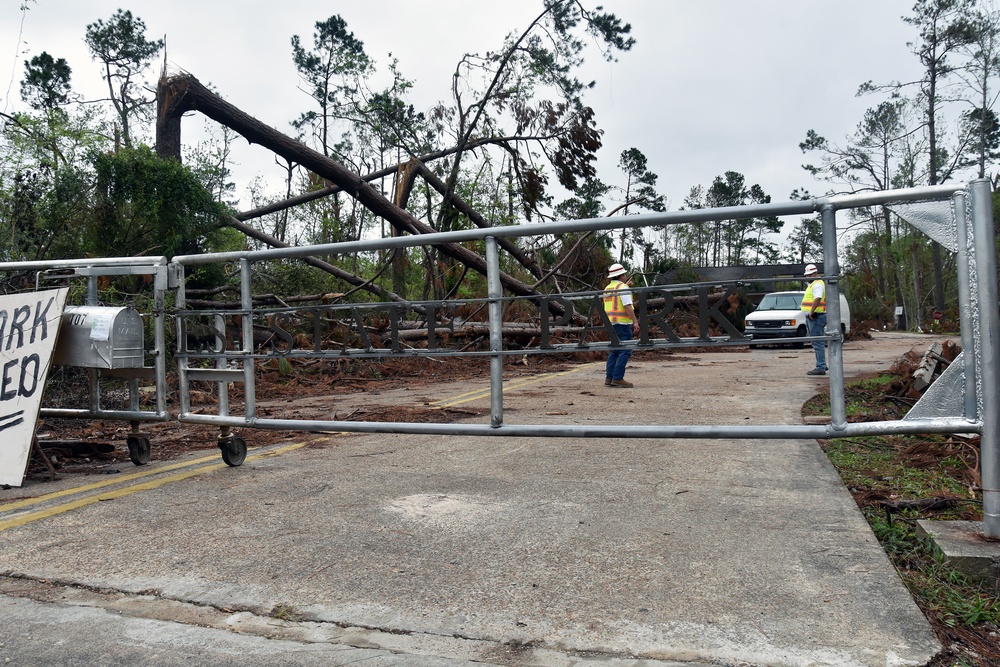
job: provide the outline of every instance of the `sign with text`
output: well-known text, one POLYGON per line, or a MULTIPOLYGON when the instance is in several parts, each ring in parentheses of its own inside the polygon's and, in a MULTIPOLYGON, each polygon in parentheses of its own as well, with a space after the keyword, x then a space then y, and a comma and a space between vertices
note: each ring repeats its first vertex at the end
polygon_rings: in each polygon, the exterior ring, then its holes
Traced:
POLYGON ((20 486, 23 482, 45 383, 59 329, 68 289, 58 289, 39 292, 0 296, 0 484, 20 486))
MULTIPOLYGON (((437 356, 478 354, 463 336, 481 339, 489 335, 489 322, 464 319, 465 311, 482 312, 485 299, 465 301, 319 305, 300 308, 254 309, 254 331, 268 330, 267 342, 257 348, 255 356, 303 357, 310 358, 437 356), (425 348, 412 345, 416 340, 426 341, 425 348)), ((572 295, 517 297, 505 299, 507 304, 518 304, 518 313, 535 313, 533 327, 523 329, 526 344, 519 343, 513 354, 555 351, 557 346, 574 351, 590 350, 592 342, 600 349, 623 347, 603 306, 603 292, 572 295), (554 342, 557 333, 561 342, 554 342)), ((677 302, 673 293, 655 288, 632 289, 639 328, 636 345, 647 347, 746 343, 749 339, 727 316, 739 285, 733 284, 723 293, 711 294, 709 285, 698 285, 692 298, 698 317, 697 336, 681 338, 670 323, 677 302)), ((239 333, 239 325, 233 326, 231 316, 193 311, 180 314, 181 330, 177 355, 191 360, 236 357, 228 352, 243 349, 242 339, 233 335, 239 333)), ((691 310, 677 309, 683 317, 691 310)), ((515 331, 515 327, 504 326, 504 331, 515 331)))

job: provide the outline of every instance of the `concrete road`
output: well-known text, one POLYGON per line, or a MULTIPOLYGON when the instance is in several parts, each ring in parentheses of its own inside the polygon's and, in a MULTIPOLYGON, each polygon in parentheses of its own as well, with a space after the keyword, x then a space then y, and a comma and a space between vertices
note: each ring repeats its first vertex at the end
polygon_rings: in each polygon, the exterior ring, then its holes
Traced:
MULTIPOLYGON (((0 659, 16 665, 337 665, 359 663, 377 665, 869 665, 882 667, 925 664, 941 648, 817 443, 799 440, 597 440, 300 434, 282 446, 253 450, 240 468, 226 468, 215 454, 123 469, 123 474, 82 476, 0 492, 0 659)), ((602 364, 582 364, 567 372, 517 380, 505 392, 506 423, 799 424, 801 404, 827 381, 806 376, 813 351, 780 348, 748 352, 688 353, 634 360, 628 376, 635 390, 604 388, 602 364)), ((942 339, 908 334, 884 334, 844 346, 847 375, 886 369, 905 352, 942 339)), ((417 406, 439 401, 488 408, 488 398, 468 394, 477 387, 462 383, 340 399, 337 411, 378 401, 417 406)))

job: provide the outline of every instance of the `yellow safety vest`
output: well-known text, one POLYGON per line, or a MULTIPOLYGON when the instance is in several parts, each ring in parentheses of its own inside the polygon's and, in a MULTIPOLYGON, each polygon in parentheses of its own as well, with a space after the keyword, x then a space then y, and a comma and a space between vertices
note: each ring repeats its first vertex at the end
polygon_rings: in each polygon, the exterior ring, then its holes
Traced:
POLYGON ((627 287, 625 282, 614 280, 606 286, 605 290, 612 293, 603 297, 603 303, 604 309, 612 324, 631 324, 632 320, 625 309, 618 291, 627 287))
MULTIPOLYGON (((809 286, 805 292, 801 304, 801 310, 805 312, 811 312, 816 299, 813 292, 814 287, 818 284, 823 284, 823 280, 814 280, 809 286)), ((815 312, 820 313, 826 313, 826 306, 825 289, 824 294, 818 302, 818 305, 815 312)))

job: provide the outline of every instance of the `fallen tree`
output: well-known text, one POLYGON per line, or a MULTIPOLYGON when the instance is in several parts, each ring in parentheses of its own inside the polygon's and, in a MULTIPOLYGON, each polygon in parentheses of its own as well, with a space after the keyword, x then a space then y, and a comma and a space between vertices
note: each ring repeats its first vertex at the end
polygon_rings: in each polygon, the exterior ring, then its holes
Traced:
MULTIPOLYGON (((434 229, 387 199, 360 176, 352 172, 340 163, 277 131, 224 100, 206 87, 190 74, 160 77, 157 90, 156 148, 159 156, 180 160, 181 136, 181 120, 185 112, 197 111, 234 130, 250 142, 260 144, 284 158, 297 163, 338 186, 343 192, 355 198, 370 211, 386 220, 397 232, 416 235, 434 233, 434 229)), ((485 257, 459 244, 449 243, 435 246, 440 252, 485 276, 487 272, 485 257)), ((500 272, 500 280, 505 289, 516 296, 541 296, 541 293, 505 272, 500 272)))

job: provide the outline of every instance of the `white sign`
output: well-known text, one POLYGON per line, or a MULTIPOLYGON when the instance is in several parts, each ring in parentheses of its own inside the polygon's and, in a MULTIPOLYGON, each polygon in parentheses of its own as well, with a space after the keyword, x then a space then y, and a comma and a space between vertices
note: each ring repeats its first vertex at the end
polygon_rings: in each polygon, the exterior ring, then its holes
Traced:
POLYGON ((0 296, 0 485, 21 486, 25 474, 47 375, 60 326, 68 289, 64 288, 49 291, 0 296))

